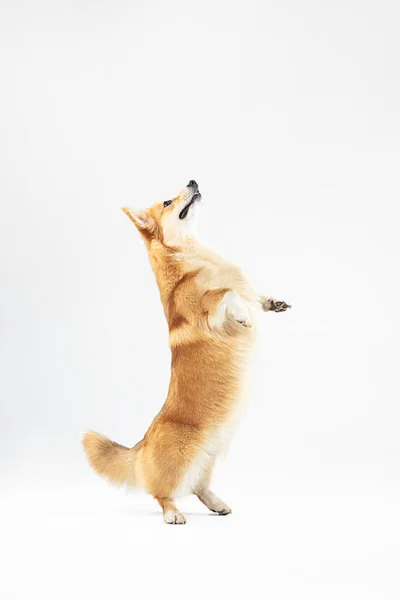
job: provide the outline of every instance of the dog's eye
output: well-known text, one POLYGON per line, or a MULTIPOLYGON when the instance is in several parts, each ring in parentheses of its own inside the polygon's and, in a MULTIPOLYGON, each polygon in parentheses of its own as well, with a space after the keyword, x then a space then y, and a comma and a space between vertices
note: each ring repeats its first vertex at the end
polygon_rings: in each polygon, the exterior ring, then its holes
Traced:
POLYGON ((164 207, 165 208, 169 206, 172 202, 172 200, 167 200, 169 201, 164 201, 163 205, 164 207))

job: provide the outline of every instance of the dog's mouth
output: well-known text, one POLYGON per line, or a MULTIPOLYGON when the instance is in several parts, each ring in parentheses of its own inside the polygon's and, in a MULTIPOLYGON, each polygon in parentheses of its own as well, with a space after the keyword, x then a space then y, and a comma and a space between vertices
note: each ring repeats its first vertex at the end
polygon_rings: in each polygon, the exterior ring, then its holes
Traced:
POLYGON ((186 218, 192 205, 197 201, 201 200, 201 193, 197 190, 193 195, 191 199, 187 205, 183 208, 179 215, 179 219, 183 220, 184 219, 186 218))

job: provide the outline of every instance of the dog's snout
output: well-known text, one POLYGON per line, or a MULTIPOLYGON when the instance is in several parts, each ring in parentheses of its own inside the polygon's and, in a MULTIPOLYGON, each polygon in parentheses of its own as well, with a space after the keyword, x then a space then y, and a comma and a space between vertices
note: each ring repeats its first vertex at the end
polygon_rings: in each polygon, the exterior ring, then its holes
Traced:
POLYGON ((198 185, 195 180, 190 180, 187 187, 198 187, 198 185))

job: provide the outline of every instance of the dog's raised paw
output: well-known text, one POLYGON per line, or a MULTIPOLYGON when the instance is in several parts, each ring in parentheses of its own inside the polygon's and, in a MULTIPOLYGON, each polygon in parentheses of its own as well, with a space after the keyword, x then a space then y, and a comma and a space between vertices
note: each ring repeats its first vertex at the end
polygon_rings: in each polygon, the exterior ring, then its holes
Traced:
POLYGON ((276 301, 274 300, 272 304, 273 308, 270 309, 274 311, 275 312, 283 312, 291 308, 291 305, 290 305, 283 301, 276 301))
POLYGON ((262 307, 265 312, 269 311, 278 312, 285 312, 286 310, 291 308, 291 305, 283 301, 276 300, 275 298, 268 298, 262 297, 260 301, 262 307))
POLYGON ((226 301, 229 313, 233 316, 238 323, 245 327, 252 327, 251 317, 249 312, 245 304, 237 293, 232 291, 233 292, 228 292, 225 296, 225 301, 226 301))

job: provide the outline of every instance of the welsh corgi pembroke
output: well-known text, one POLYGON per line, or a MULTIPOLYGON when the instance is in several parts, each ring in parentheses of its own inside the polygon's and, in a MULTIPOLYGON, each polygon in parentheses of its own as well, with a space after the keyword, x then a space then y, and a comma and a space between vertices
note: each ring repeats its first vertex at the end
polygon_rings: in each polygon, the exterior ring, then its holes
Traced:
POLYGON ((162 509, 165 522, 169 524, 184 524, 187 520, 175 505, 176 498, 193 493, 208 509, 221 515, 228 515, 232 510, 210 490, 210 481, 216 458, 225 451, 239 416, 243 398, 243 385, 250 353, 255 337, 255 311, 257 307, 264 311, 283 312, 290 308, 289 304, 270 297, 256 294, 239 268, 222 259, 197 240, 195 232, 196 218, 201 197, 197 183, 192 179, 175 198, 154 204, 150 209, 139 211, 127 208, 122 209, 138 229, 146 245, 151 265, 155 275, 169 329, 169 340, 171 351, 171 377, 166 401, 141 441, 131 448, 120 445, 95 432, 86 432, 83 437, 83 444, 92 468, 112 483, 142 488, 158 501, 162 509))

